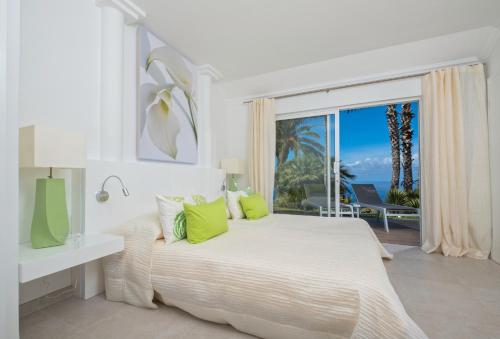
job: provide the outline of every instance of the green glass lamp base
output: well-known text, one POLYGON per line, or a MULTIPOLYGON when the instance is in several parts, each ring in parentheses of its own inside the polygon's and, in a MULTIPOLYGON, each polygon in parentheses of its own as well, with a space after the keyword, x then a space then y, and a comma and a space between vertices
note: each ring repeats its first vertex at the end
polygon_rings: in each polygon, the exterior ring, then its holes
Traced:
POLYGON ((36 184, 35 206, 31 228, 31 243, 33 248, 41 248, 57 246, 64 244, 69 232, 69 223, 66 203, 65 186, 64 179, 45 178, 43 179, 37 179, 36 184))

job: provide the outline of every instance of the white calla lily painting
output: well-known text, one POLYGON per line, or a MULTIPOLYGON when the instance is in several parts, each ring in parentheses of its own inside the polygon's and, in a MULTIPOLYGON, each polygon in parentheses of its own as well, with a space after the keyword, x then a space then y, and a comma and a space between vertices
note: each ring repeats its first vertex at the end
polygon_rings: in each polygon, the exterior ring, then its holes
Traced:
POLYGON ((196 93, 197 75, 195 66, 174 49, 143 27, 138 27, 138 46, 139 50, 138 73, 139 92, 138 97, 139 120, 138 125, 138 158, 142 159, 186 163, 196 163, 198 158, 198 135, 196 93))

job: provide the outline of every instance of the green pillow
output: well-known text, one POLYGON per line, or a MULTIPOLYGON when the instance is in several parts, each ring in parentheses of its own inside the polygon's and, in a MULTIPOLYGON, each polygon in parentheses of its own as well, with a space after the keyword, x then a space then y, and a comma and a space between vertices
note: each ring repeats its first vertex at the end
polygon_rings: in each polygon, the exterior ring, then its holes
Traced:
POLYGON ((258 219, 268 215, 269 211, 265 199, 258 193, 247 197, 241 196, 240 199, 240 203, 245 214, 248 220, 253 220, 258 219))
POLYGON ((184 203, 184 210, 186 221, 187 240, 191 243, 200 243, 214 237, 227 231, 228 227, 226 213, 226 209, 224 199, 221 197, 213 202, 199 205, 193 205, 184 203))

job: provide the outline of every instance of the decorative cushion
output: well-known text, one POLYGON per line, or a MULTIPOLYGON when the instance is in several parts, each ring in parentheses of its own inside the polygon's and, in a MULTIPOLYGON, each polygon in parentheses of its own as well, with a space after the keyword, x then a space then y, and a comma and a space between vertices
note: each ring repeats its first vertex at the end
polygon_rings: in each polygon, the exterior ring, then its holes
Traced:
POLYGON ((187 238, 189 242, 194 244, 203 242, 216 236, 226 232, 228 229, 228 225, 226 215, 224 199, 222 197, 212 202, 199 205, 192 205, 184 202, 184 208, 186 219, 187 238))
POLYGON ((266 201, 259 193, 246 197, 242 196, 240 199, 241 206, 248 220, 253 220, 258 219, 268 215, 269 212, 266 201))
POLYGON ((200 195, 196 195, 184 197, 180 196, 171 196, 157 195, 156 199, 158 207, 160 221, 161 223, 164 237, 167 244, 175 242, 186 238, 186 219, 183 206, 184 202, 195 204, 202 204, 206 202, 206 199, 200 195))
POLYGON ((232 219, 241 219, 245 217, 239 201, 241 196, 248 196, 248 194, 244 191, 228 191, 227 194, 227 203, 232 219))

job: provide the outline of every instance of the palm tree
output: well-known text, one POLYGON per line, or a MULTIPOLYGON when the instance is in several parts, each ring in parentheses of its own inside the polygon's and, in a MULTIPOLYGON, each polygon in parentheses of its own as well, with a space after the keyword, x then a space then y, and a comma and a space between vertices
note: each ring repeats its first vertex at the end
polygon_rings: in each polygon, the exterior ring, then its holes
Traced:
MULTIPOLYGON (((287 193, 289 197, 299 201, 305 198, 304 184, 323 184, 326 182, 325 177, 324 159, 311 154, 300 154, 299 156, 286 162, 276 177, 276 185, 279 193, 287 193)), ((355 175, 351 173, 349 169, 341 163, 340 166, 340 194, 344 195, 350 191, 349 185, 351 180, 356 179, 355 175)), ((333 166, 335 159, 331 158, 331 188, 332 196, 334 193, 334 181, 333 166)))
POLYGON ((392 164, 392 168, 391 189, 399 188, 400 168, 400 148, 399 135, 398 120, 396 108, 396 104, 387 105, 386 115, 388 128, 389 132, 389 137, 391 145, 392 164))
POLYGON ((323 183, 324 164, 323 159, 315 155, 308 153, 304 154, 301 152, 299 156, 285 162, 279 171, 276 172, 275 185, 277 189, 277 193, 276 197, 279 202, 279 206, 286 207, 295 206, 295 208, 299 208, 302 200, 306 198, 304 186, 306 184, 310 184, 323 183))
POLYGON ((324 157, 324 146, 319 141, 320 135, 312 130, 313 126, 307 123, 307 119, 290 119, 278 122, 276 130, 276 155, 278 162, 277 167, 279 171, 287 159, 290 152, 293 152, 296 158, 300 150, 304 154, 309 153, 320 157, 324 157))
POLYGON ((401 125, 400 132, 401 136, 402 156, 403 178, 403 188, 405 191, 409 191, 413 188, 412 165, 412 143, 413 131, 411 127, 411 122, 414 116, 414 115, 411 109, 411 103, 405 103, 402 105, 401 116, 401 125))

